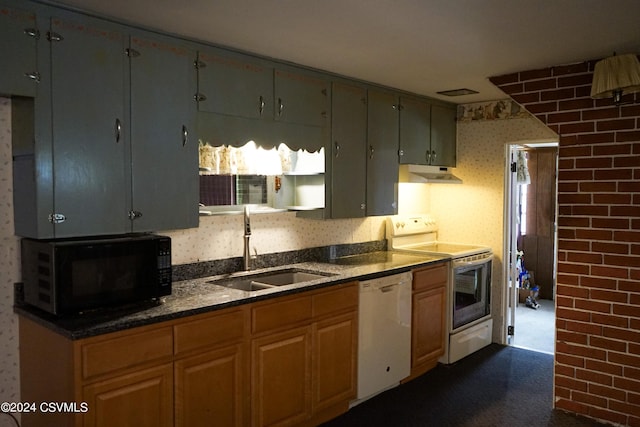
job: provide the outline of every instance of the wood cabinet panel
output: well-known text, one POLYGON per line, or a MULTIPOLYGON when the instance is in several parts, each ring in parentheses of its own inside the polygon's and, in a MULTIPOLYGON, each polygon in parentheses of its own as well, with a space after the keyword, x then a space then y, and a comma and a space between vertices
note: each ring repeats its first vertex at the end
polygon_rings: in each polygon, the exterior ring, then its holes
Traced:
POLYGON ((430 120, 431 110, 431 106, 426 100, 408 97, 401 97, 400 126, 400 164, 421 164, 425 165, 429 163, 430 144, 431 134, 430 136, 431 126, 430 120))
POLYGON ((320 293, 315 294, 312 298, 313 312, 313 317, 317 318, 350 309, 356 310, 358 305, 359 291, 358 286, 356 282, 344 285, 337 289, 330 289, 320 293))
POLYGON ((441 286, 446 286, 448 282, 449 268, 448 262, 430 267, 413 271, 413 287, 414 291, 420 291, 430 289, 441 286))
POLYGON ((286 297, 272 301, 256 304, 252 307, 251 332, 256 334, 285 327, 290 327, 300 323, 311 321, 312 307, 312 301, 311 296, 297 297, 286 297))
POLYGON ((436 366, 438 359, 444 354, 446 346, 446 338, 448 333, 447 324, 447 310, 449 271, 450 266, 449 262, 444 262, 413 271, 412 323, 412 352, 411 373, 410 380, 426 372, 436 366))
POLYGON ((313 386, 313 413, 341 402, 347 402, 356 397, 357 385, 357 350, 358 320, 357 311, 336 317, 314 324, 313 340, 314 347, 313 386))
POLYGON ((134 333, 127 333, 122 336, 108 337, 100 337, 87 340, 81 347, 82 379, 87 380, 105 374, 124 369, 130 368, 147 363, 165 359, 170 359, 173 353, 173 338, 171 326, 134 333))
POLYGON ((456 109, 455 105, 449 106, 438 105, 434 104, 431 108, 431 156, 430 165, 455 167, 457 159, 456 156, 456 109))
POLYGON ((87 402, 89 410, 84 416, 84 427, 171 427, 173 423, 173 373, 172 364, 168 363, 160 366, 113 378, 85 386, 83 390, 83 400, 87 402))
POLYGON ((199 184, 198 179, 198 142, 195 129, 196 102, 193 98, 197 88, 196 73, 193 65, 197 53, 175 39, 142 33, 130 36, 130 47, 137 53, 130 58, 131 160, 131 212, 141 213, 131 221, 131 231, 142 232, 198 227, 199 184))
MULTIPOLYGON (((62 237, 113 234, 125 233, 131 226, 127 216, 127 172, 124 161, 126 154, 125 148, 128 138, 126 114, 125 79, 128 58, 124 55, 127 39, 117 28, 106 22, 77 16, 70 17, 51 18, 51 32, 61 40, 49 42, 51 53, 51 100, 50 113, 52 117, 51 141, 53 149, 54 191, 54 210, 56 214, 65 215, 66 221, 55 224, 55 238, 62 237)), ((37 98, 35 102, 45 102, 43 98, 37 98)), ((51 212, 40 212, 46 216, 51 212)))
POLYGON ((285 332, 265 336, 252 340, 252 376, 251 380, 252 390, 252 426, 267 426, 290 425, 302 422, 311 415, 311 401, 310 397, 311 381, 311 328, 307 326, 289 330, 285 332))
POLYGON ((331 154, 331 174, 330 178, 331 218, 348 218, 361 217, 365 216, 366 200, 366 160, 367 126, 367 94, 366 89, 356 86, 334 83, 332 93, 331 154))
POLYGON ((329 122, 329 84, 328 80, 313 76, 300 70, 276 69, 274 73, 274 111, 276 120, 286 122, 319 127, 326 126, 329 122))
POLYGON ((243 402, 247 393, 246 386, 246 362, 242 345, 238 344, 225 348, 208 352, 176 361, 175 366, 175 396, 176 402, 175 427, 206 427, 214 425, 227 426, 242 426, 244 422, 244 407, 243 402))
POLYGON ((367 162, 366 173, 367 180, 366 203, 366 216, 397 214, 398 186, 399 161, 398 157, 399 147, 399 128, 398 95, 394 93, 368 90, 367 162))
POLYGON ((241 340, 245 337, 245 311, 241 309, 234 309, 234 310, 207 316, 196 320, 180 323, 174 326, 173 336, 174 338, 174 350, 176 355, 179 355, 196 350, 241 340))
POLYGON ((9 6, 0 4, 0 56, 3 60, 0 70, 0 94, 25 96, 34 97, 37 92, 37 81, 39 75, 36 58, 38 41, 40 37, 36 21, 36 14, 32 11, 23 10, 9 6))
POLYGON ((412 337, 412 366, 417 366, 434 359, 438 358, 444 354, 445 344, 446 319, 445 315, 446 287, 440 287, 415 294, 413 298, 413 307, 414 313, 412 325, 413 330, 412 337))

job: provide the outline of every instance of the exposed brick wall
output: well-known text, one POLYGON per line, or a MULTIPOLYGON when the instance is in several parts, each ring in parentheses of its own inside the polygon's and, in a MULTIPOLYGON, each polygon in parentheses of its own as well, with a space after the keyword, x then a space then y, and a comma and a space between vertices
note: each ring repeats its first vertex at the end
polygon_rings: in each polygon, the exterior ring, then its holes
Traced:
POLYGON ((559 135, 558 228, 557 329, 555 367, 555 407, 620 425, 640 426, 640 94, 628 95, 623 98, 628 104, 617 107, 609 100, 594 100, 590 98, 592 71, 596 61, 522 72, 489 79, 559 135))

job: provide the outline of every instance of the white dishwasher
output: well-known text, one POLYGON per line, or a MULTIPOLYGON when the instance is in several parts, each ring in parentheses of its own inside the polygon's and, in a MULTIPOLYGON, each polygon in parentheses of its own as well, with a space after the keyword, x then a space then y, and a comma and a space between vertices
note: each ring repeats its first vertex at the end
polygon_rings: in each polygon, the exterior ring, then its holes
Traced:
POLYGON ((411 290, 412 272, 407 272, 371 280, 360 282, 359 315, 358 388, 356 404, 382 391, 393 387, 410 374, 411 352, 411 290))

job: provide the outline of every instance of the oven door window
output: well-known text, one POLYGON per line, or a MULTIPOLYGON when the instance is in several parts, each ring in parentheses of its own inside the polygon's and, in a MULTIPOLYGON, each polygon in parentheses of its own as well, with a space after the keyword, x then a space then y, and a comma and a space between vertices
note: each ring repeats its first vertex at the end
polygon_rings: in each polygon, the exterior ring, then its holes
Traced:
POLYGON ((453 330, 459 327, 490 314, 490 305, 489 296, 491 281, 490 273, 491 269, 491 260, 489 262, 470 267, 459 267, 454 270, 453 314, 453 330))

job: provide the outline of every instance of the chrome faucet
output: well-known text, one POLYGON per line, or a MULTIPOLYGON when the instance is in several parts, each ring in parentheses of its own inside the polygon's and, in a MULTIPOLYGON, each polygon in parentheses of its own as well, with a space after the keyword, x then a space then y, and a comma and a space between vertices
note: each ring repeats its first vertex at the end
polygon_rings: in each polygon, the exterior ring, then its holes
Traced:
POLYGON ((246 271, 250 270, 250 262, 251 258, 250 249, 250 242, 251 230, 249 210, 249 206, 245 205, 244 208, 244 245, 243 262, 244 270, 246 271))

